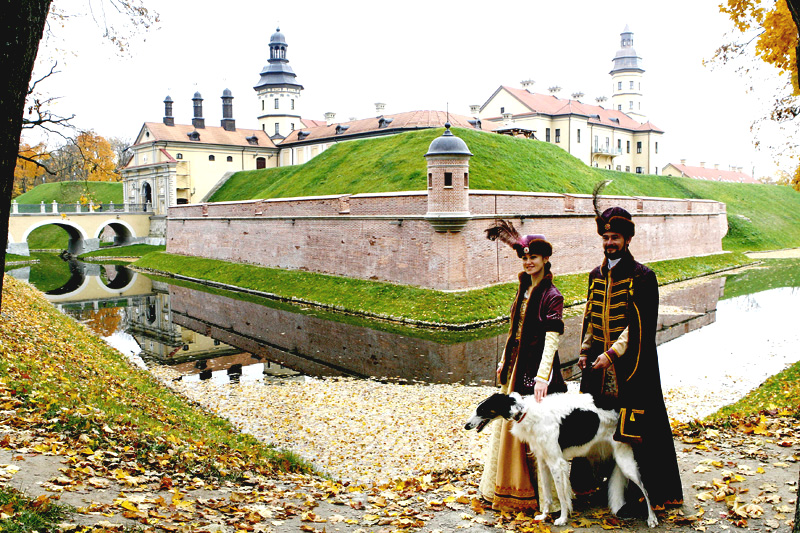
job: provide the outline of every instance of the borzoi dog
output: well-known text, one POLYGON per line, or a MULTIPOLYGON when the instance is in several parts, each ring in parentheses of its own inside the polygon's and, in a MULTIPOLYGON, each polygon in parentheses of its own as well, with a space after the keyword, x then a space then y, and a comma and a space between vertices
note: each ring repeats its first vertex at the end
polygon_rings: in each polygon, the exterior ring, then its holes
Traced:
POLYGON ((540 496, 541 512, 535 519, 544 520, 553 507, 552 488, 553 482, 561 505, 561 515, 553 524, 565 525, 572 510, 573 493, 569 479, 569 468, 568 461, 575 457, 587 457, 592 462, 612 457, 616 463, 608 485, 608 501, 611 510, 615 515, 624 504, 624 493, 626 478, 637 485, 644 496, 648 511, 647 524, 651 527, 657 526, 657 519, 650 505, 650 501, 641 479, 631 445, 613 440, 618 418, 617 411, 597 409, 590 394, 551 394, 538 403, 532 395, 523 399, 517 392, 507 395, 498 393, 491 396, 478 405, 475 412, 465 425, 466 430, 476 428, 480 432, 491 420, 500 417, 515 421, 511 431, 512 435, 526 443, 536 459, 538 471, 542 477, 543 492, 540 496))

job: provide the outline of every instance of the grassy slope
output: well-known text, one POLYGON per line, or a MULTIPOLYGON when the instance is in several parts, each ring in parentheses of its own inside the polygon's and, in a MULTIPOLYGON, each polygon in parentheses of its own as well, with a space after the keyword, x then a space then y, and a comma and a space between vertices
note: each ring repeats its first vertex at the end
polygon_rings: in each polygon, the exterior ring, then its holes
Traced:
MULTIPOLYGON (((219 282, 238 287, 271 293, 281 298, 307 300, 313 296, 313 302, 339 310, 400 320, 461 325, 507 317, 509 306, 514 297, 516 283, 510 283, 464 292, 444 292, 407 286, 298 271, 292 271, 162 253, 151 253, 133 263, 138 267, 174 273, 194 278, 219 282)), ((651 263, 662 284, 682 280, 750 262, 744 255, 734 253, 651 263)), ((566 306, 585 301, 587 273, 556 276, 556 284, 564 296, 566 306)))
POLYGON ((179 471, 206 479, 239 477, 245 470, 294 470, 307 468, 293 455, 282 453, 234 430, 230 423, 198 408, 172 393, 146 371, 133 366, 125 357, 90 332, 87 328, 61 313, 30 285, 6 276, 4 280, 0 326, 0 399, 15 412, 21 427, 34 423, 77 439, 82 433, 91 436, 93 449, 107 449, 128 455, 135 454, 141 466, 130 466, 138 471, 160 468, 169 463, 179 471))
MULTIPOLYGON (((717 183, 689 179, 608 171, 589 167, 554 144, 519 139, 490 133, 456 129, 456 134, 465 140, 474 155, 470 163, 470 186, 474 189, 486 189, 589 194, 600 179, 614 179, 613 183, 605 189, 606 194, 684 198, 707 198, 727 203, 730 231, 723 241, 724 248, 731 250, 760 250, 800 246, 800 194, 788 187, 747 184, 717 183)), ((213 195, 212 201, 220 201, 351 193, 421 190, 425 189, 425 153, 431 141, 441 133, 442 129, 431 129, 380 138, 340 143, 303 165, 237 173, 213 195)))
POLYGON ((25 193, 15 198, 18 204, 38 204, 43 201, 48 204, 55 200, 60 203, 74 203, 79 201, 82 195, 86 193, 88 188, 88 197, 96 203, 123 203, 123 184, 107 182, 58 182, 56 183, 47 183, 40 185, 25 193))

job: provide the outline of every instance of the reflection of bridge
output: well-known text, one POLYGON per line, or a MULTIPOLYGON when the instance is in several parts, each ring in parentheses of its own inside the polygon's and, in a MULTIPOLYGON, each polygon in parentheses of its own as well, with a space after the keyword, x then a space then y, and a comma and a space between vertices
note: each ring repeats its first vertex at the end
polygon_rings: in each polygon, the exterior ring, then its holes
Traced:
POLYGON ((147 242, 152 214, 149 204, 145 206, 126 204, 106 204, 82 206, 81 204, 58 204, 23 205, 13 203, 9 222, 7 254, 29 255, 28 237, 32 231, 43 226, 54 225, 64 229, 69 235, 68 251, 74 255, 100 249, 100 236, 108 227, 115 233, 114 244, 130 244, 147 242))

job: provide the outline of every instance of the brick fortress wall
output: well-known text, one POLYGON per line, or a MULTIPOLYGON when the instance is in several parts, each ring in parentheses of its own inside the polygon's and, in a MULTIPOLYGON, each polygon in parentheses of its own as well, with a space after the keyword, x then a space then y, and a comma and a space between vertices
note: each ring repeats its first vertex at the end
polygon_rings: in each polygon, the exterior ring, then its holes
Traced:
MULTIPOLYGON (((588 271, 602 261, 601 242, 596 230, 591 195, 469 190, 470 219, 459 233, 437 233, 424 216, 428 209, 427 192, 382 193, 185 205, 170 207, 167 230, 167 252, 288 269, 296 269, 445 290, 467 289, 515 280, 522 264, 507 245, 486 240, 484 231, 496 217, 510 219, 522 234, 543 233, 553 245, 553 272, 559 274, 588 271)), ((630 211, 637 226, 630 250, 639 261, 646 262, 722 252, 721 240, 728 228, 724 203, 706 200, 603 196, 600 201, 601 210, 616 204, 630 211)))

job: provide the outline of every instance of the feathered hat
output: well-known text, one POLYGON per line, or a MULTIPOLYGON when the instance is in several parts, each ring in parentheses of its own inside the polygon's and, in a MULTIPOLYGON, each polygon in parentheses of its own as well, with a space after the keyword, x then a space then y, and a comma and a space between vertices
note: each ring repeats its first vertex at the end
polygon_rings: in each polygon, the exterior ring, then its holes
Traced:
POLYGON ((545 239, 544 235, 539 234, 525 235, 520 235, 511 222, 503 220, 497 220, 494 225, 485 230, 488 239, 494 241, 498 239, 511 247, 516 251, 518 256, 521 257, 525 254, 534 254, 549 258, 552 254, 552 245, 545 239))
POLYGON ((605 180, 598 183, 593 190, 593 204, 596 215, 597 233, 601 235, 606 232, 613 232, 618 233, 627 238, 634 236, 635 232, 635 225, 629 212, 621 207, 612 207, 607 209, 601 213, 598 204, 598 198, 602 189, 613 180, 605 180))

